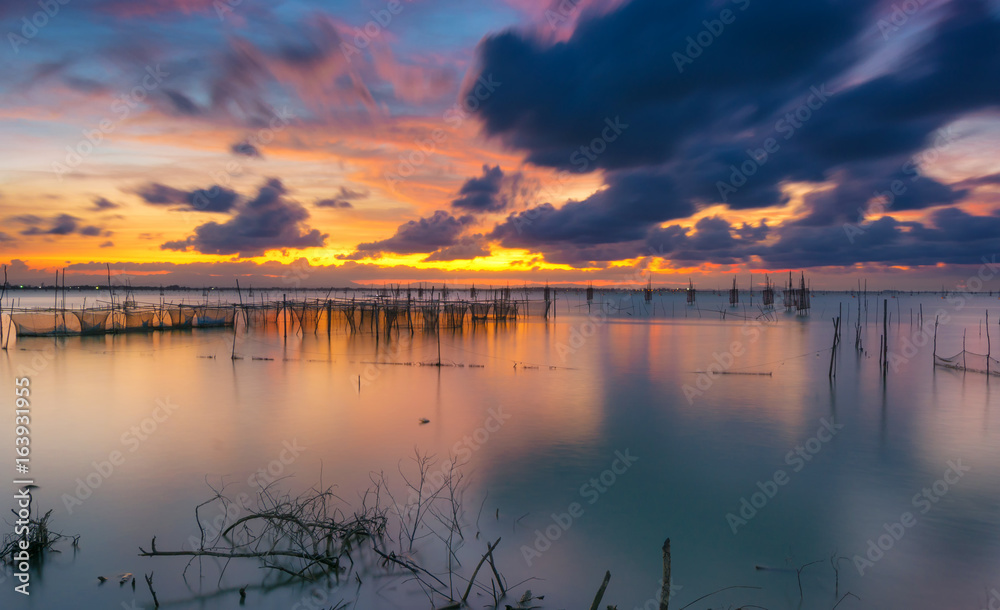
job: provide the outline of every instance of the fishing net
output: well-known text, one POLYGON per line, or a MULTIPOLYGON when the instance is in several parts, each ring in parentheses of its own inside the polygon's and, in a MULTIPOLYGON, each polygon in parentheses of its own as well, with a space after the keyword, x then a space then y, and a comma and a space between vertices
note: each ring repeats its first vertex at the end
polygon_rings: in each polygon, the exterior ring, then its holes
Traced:
POLYGON ((181 306, 170 310, 171 322, 171 328, 188 328, 192 326, 194 316, 196 312, 194 307, 181 305, 181 306))
POLYGON ((47 312, 24 312, 11 314, 11 319, 16 329, 18 336, 44 336, 56 334, 63 334, 67 332, 66 319, 64 312, 51 311, 47 312))
POLYGON ((276 325, 279 317, 279 308, 276 306, 254 306, 245 308, 246 314, 246 321, 249 327, 261 327, 271 325, 276 325))
POLYGON ((234 324, 235 316, 235 309, 232 307, 201 307, 197 313, 197 325, 200 327, 208 327, 231 326, 234 324))
POLYGON ((147 330, 153 328, 153 323, 155 312, 154 310, 141 310, 137 311, 126 311, 124 318, 124 331, 147 330))
POLYGON ((470 304, 470 309, 473 320, 484 320, 488 318, 492 303, 475 302, 470 304))
POLYGON ((95 310, 91 311, 85 310, 72 312, 79 322, 80 330, 81 334, 98 333, 102 333, 107 330, 106 323, 110 315, 110 311, 104 310, 95 310))
POLYGON ((1000 360, 991 357, 983 354, 979 354, 967 351, 964 351, 952 357, 947 358, 936 355, 934 355, 934 365, 957 370, 968 371, 1000 376, 1000 360))

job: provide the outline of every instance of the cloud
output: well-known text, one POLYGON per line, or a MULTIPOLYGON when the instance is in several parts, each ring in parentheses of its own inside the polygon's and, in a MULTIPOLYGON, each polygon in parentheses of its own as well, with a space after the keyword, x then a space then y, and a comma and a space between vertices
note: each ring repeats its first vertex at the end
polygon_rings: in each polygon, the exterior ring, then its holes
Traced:
POLYGON ((325 208, 352 208, 353 206, 350 202, 342 199, 333 199, 330 198, 317 200, 312 204, 316 207, 325 208))
MULTIPOLYGON (((660 223, 689 216, 702 207, 721 203, 734 210, 787 206, 790 199, 786 189, 792 182, 828 187, 805 197, 805 215, 793 222, 804 227, 836 227, 857 219, 859 210, 899 180, 905 187, 890 209, 904 211, 957 205, 969 197, 967 188, 941 183, 921 170, 950 144, 937 141, 945 128, 970 114, 995 111, 1000 102, 991 76, 1000 75, 1000 23, 982 0, 926 9, 923 35, 894 43, 896 55, 877 68, 870 63, 873 26, 885 7, 874 0, 750 3, 670 3, 657 0, 633 0, 606 14, 583 15, 567 39, 553 42, 530 32, 508 30, 484 38, 462 94, 472 94, 483 78, 502 83, 475 110, 485 132, 536 165, 579 173, 602 172, 606 187, 582 201, 549 202, 509 216, 488 234, 505 246, 526 248, 565 260, 588 256, 618 256, 645 248, 649 237, 664 238, 660 223), (725 8, 732 18, 705 46, 692 43, 725 8)), ((691 235, 688 252, 703 257, 704 247, 718 238, 716 261, 741 257, 747 245, 731 250, 733 235, 710 223, 691 235)), ((787 225, 785 246, 804 233, 787 225)))
POLYGON ((244 141, 235 143, 230 146, 230 151, 235 155, 253 158, 259 158, 262 156, 258 148, 253 144, 247 141, 244 141))
POLYGON ((7 220, 30 226, 20 231, 20 235, 31 236, 64 236, 76 233, 86 236, 99 236, 102 232, 101 228, 94 226, 81 226, 78 217, 65 213, 49 218, 44 218, 30 214, 20 215, 8 218, 7 220))
POLYGON ((438 210, 432 216, 409 221, 399 226, 392 237, 379 241, 359 244, 354 254, 342 258, 354 260, 368 256, 386 253, 405 254, 431 253, 457 244, 459 236, 474 219, 469 215, 456 217, 445 211, 438 210))
POLYGON ((195 116, 201 114, 201 110, 194 101, 184 94, 178 91, 166 87, 161 90, 162 95, 166 98, 175 114, 185 116, 195 116))
POLYGON ((509 207, 516 198, 521 180, 521 173, 506 176, 498 165, 491 168, 487 165, 483 165, 481 176, 470 178, 464 183, 459 192, 459 197, 451 202, 452 207, 472 213, 499 212, 509 207))
POLYGON ((558 209, 549 202, 518 213, 512 213, 502 222, 496 225, 489 235, 490 239, 497 240, 505 247, 537 249, 549 246, 559 247, 561 242, 577 245, 591 245, 642 240, 652 227, 665 221, 687 217, 695 211, 694 205, 678 196, 674 180, 666 175, 641 171, 637 172, 618 172, 607 176, 608 186, 582 201, 571 201, 558 209))
POLYGON ((478 234, 460 237, 454 244, 440 249, 432 253, 424 259, 424 262, 434 262, 462 260, 469 260, 480 257, 488 257, 491 253, 487 242, 482 234, 478 234))
POLYGON ((99 9, 120 18, 162 17, 173 13, 186 15, 194 13, 216 14, 217 4, 216 0, 148 0, 138 3, 127 0, 100 0, 97 4, 99 9))
POLYGON ((119 208, 121 205, 114 203, 103 197, 98 197, 94 199, 93 204, 92 211, 102 211, 119 208))
POLYGON ((161 245, 161 249, 181 251, 192 250, 205 254, 229 255, 236 254, 241 258, 260 256, 270 250, 300 249, 324 246, 328 235, 308 226, 309 213, 302 205, 285 197, 288 192, 280 180, 271 177, 260 188, 256 197, 234 207, 235 215, 225 223, 209 222, 197 227, 193 235, 181 240, 169 241, 161 245))
POLYGON ((341 186, 338 193, 335 197, 316 200, 313 205, 317 207, 332 208, 353 208, 352 200, 364 199, 368 197, 368 193, 351 189, 341 186))
POLYGON ((113 242, 109 240, 104 242, 100 244, 99 248, 104 248, 113 247, 114 243, 113 242))
POLYGON ((190 191, 184 191, 158 183, 150 183, 137 188, 134 192, 148 204, 160 206, 175 206, 176 210, 196 211, 214 213, 227 213, 231 211, 240 197, 235 191, 214 185, 208 189, 197 189, 190 191))
POLYGON ((10 222, 32 225, 42 223, 44 218, 33 214, 21 214, 6 218, 10 222))

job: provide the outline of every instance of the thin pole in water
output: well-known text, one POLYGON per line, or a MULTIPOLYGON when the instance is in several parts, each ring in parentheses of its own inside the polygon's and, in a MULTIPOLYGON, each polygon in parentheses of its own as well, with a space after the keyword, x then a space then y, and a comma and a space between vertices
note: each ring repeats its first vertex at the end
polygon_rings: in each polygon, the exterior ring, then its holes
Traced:
POLYGON ((3 337, 4 337, 2 320, 3 306, 3 299, 4 299, 7 287, 7 266, 4 264, 4 283, 2 289, 0 292, 0 346, 4 350, 8 349, 5 342, 4 344, 3 337))

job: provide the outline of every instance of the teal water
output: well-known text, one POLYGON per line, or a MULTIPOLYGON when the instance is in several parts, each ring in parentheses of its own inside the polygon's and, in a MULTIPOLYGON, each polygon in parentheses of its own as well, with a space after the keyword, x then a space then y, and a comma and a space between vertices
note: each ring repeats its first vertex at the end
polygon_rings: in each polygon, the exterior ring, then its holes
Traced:
MULTIPOLYGON (((587 315, 582 296, 567 294, 556 319, 441 331, 440 352, 446 367, 420 366, 437 360, 438 336, 420 334, 378 339, 365 335, 260 332, 239 336, 232 362, 232 330, 196 330, 100 337, 17 340, 0 357, 0 405, 13 409, 14 378, 29 374, 32 391, 32 462, 36 507, 53 510, 53 528, 81 536, 78 550, 65 543, 32 576, 30 602, 14 592, 10 574, 0 585, 2 608, 89 608, 153 607, 141 575, 153 571, 161 606, 176 608, 238 607, 237 588, 251 584, 246 608, 411 607, 432 607, 427 594, 402 570, 387 576, 374 559, 358 557, 356 571, 336 581, 261 589, 263 573, 254 562, 232 562, 220 579, 221 563, 205 560, 184 570, 187 558, 138 558, 155 534, 158 549, 177 549, 197 532, 193 508, 213 495, 207 483, 228 482, 227 493, 255 492, 247 478, 270 465, 277 485, 292 492, 334 483, 345 507, 356 507, 376 471, 400 485, 415 450, 463 461, 465 538, 456 554, 467 577, 487 543, 498 538, 497 567, 515 587, 512 598, 531 588, 544 608, 589 607, 606 569, 612 576, 604 600, 621 608, 654 607, 661 576, 661 544, 671 538, 675 609, 726 586, 749 586, 711 596, 692 607, 830 608, 849 591, 839 608, 985 608, 1000 583, 1000 427, 994 377, 933 367, 930 343, 909 351, 906 341, 924 341, 908 313, 922 304, 926 321, 941 309, 950 319, 938 329, 938 353, 951 356, 962 349, 986 353, 985 310, 991 306, 991 338, 999 337, 1000 302, 987 295, 968 297, 963 307, 933 295, 891 298, 890 350, 902 356, 883 382, 878 365, 879 324, 873 296, 863 335, 866 353, 853 348, 857 300, 845 294, 818 295, 808 318, 779 313, 764 321, 752 307, 719 315, 723 298, 704 293, 697 309, 685 308, 682 295, 657 295, 658 311, 649 313, 637 295, 617 295, 612 316, 587 315), (828 380, 833 317, 841 306, 845 323, 835 382, 828 380), (122 459, 85 499, 77 487, 115 453, 122 459), (139 574, 137 590, 96 579, 124 572, 139 574), (715 363, 729 372, 771 375, 699 375, 715 363), (868 547, 896 533, 880 555, 868 547), (801 600, 795 569, 817 560, 803 571, 801 600), (839 557, 839 589, 830 556, 839 557), (871 561, 860 574, 855 556, 871 561)), ((411 558, 443 574, 448 561, 439 540, 425 531, 411 558)), ((13 416, 0 429, 13 480, 13 416)), ((14 508, 13 484, 0 509, 14 508)), ((485 606, 489 596, 473 593, 474 606, 485 606)))

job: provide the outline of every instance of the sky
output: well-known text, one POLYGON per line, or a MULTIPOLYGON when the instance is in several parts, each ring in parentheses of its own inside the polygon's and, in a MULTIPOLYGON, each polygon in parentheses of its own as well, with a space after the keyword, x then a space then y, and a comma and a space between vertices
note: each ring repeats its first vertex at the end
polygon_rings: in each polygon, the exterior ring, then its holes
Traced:
POLYGON ((686 286, 689 278, 708 288, 804 270, 817 288, 846 289, 863 278, 879 288, 960 290, 978 275, 984 290, 1000 290, 1000 3, 983 0, 703 0, 372 0, 348 1, 168 0, 0 0, 0 259, 13 283, 48 282, 63 268, 69 283, 90 284, 111 271, 136 285, 291 286, 313 287, 408 282, 572 284, 686 286))

